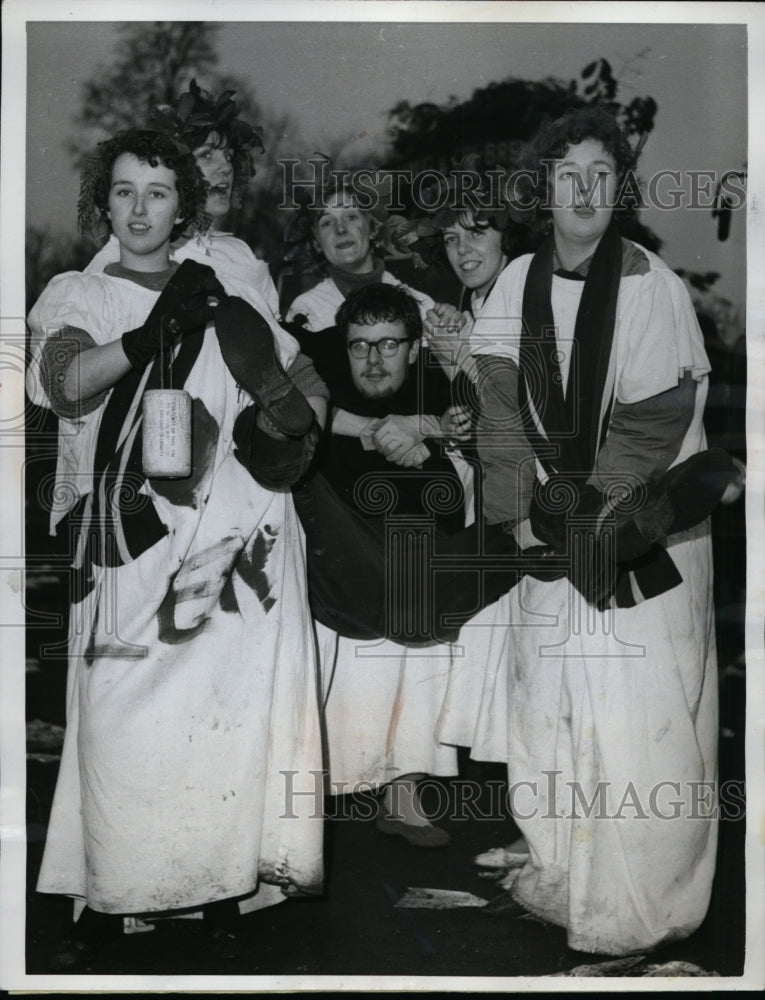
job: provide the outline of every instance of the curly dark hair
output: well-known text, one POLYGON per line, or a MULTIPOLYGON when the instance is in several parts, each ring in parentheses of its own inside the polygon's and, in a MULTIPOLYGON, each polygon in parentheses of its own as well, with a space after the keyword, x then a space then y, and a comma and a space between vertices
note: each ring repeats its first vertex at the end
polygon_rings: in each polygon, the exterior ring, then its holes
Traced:
POLYGON ((98 235, 104 231, 112 231, 108 215, 108 204, 114 163, 121 154, 131 154, 139 160, 152 166, 163 165, 175 173, 179 199, 179 222, 172 228, 171 239, 176 239, 204 207, 206 196, 205 181, 191 153, 168 136, 154 130, 142 129, 128 129, 99 144, 90 155, 82 172, 78 205, 78 227, 83 234, 98 235))
POLYGON ((521 161, 517 191, 524 206, 535 205, 530 211, 530 222, 542 228, 549 228, 549 204, 548 193, 549 175, 547 164, 552 161, 563 159, 570 147, 589 139, 598 141, 614 159, 617 173, 617 185, 620 190, 620 203, 614 207, 614 219, 624 222, 635 214, 634 190, 623 186, 624 180, 636 165, 638 156, 611 112, 601 105, 594 104, 571 109, 558 119, 545 123, 527 147, 521 161))
POLYGON ((486 230, 490 228, 501 234, 501 248, 508 261, 536 249, 525 215, 517 210, 507 192, 507 187, 512 175, 506 167, 487 170, 477 155, 472 154, 463 158, 458 170, 452 170, 444 188, 443 183, 422 192, 422 202, 416 202, 422 213, 410 220, 404 220, 393 228, 391 242, 398 251, 413 254, 416 267, 433 267, 449 272, 451 268, 444 246, 444 231, 458 224, 467 230, 486 230))
POLYGON ((379 283, 357 289, 348 295, 338 310, 336 316, 336 326, 343 339, 347 336, 348 329, 351 324, 362 325, 374 325, 378 323, 403 323, 408 340, 414 341, 422 336, 422 322, 418 305, 410 293, 401 286, 379 283))
POLYGON ((453 210, 440 212, 434 222, 435 232, 431 235, 423 237, 415 244, 416 250, 426 265, 449 271, 451 268, 444 245, 444 231, 457 223, 466 229, 493 229, 501 234, 501 248, 508 261, 537 248, 527 226, 517 223, 503 210, 478 209, 474 212, 467 210, 458 212, 453 210))

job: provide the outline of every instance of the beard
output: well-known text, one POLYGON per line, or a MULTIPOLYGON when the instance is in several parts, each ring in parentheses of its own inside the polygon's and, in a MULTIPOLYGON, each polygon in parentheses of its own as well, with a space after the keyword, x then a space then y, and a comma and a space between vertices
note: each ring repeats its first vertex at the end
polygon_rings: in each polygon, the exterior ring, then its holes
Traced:
POLYGON ((367 398, 376 400, 383 399, 393 396, 397 390, 390 382, 388 382, 376 389, 372 386, 366 384, 362 387, 358 387, 361 394, 367 398))

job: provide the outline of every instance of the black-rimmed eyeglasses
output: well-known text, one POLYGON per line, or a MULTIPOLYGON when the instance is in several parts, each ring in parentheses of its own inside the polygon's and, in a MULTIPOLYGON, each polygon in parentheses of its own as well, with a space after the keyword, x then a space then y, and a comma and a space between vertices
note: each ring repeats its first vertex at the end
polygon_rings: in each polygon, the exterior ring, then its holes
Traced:
POLYGON ((411 343, 413 338, 384 338, 376 341, 369 341, 362 339, 356 339, 348 341, 347 345, 350 355, 355 359, 366 359, 369 355, 372 347, 376 348, 378 354, 382 357, 392 357, 397 354, 402 343, 411 343))

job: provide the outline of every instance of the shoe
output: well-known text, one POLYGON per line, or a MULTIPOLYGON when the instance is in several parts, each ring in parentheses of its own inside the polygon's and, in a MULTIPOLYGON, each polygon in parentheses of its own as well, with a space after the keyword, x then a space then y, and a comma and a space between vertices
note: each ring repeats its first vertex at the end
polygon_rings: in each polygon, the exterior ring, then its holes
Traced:
POLYGON ((524 852, 510 850, 512 845, 492 848, 475 856, 472 861, 476 866, 489 869, 505 870, 516 867, 520 867, 524 865, 529 856, 528 851, 524 852))
POLYGON ((290 437, 302 437, 313 424, 314 412, 310 405, 285 372, 276 355, 273 334, 267 321, 251 306, 241 298, 229 297, 218 305, 214 312, 215 329, 223 359, 236 382, 246 390, 258 404, 262 412, 278 431, 290 437))
POLYGON ((393 818, 382 811, 377 815, 376 826, 379 831, 387 835, 398 835, 404 837, 412 846, 427 848, 434 848, 446 846, 451 843, 451 836, 446 830, 431 825, 423 826, 415 826, 393 818))
POLYGON ((528 911, 519 903, 514 899, 510 892, 505 891, 491 898, 480 911, 484 915, 492 917, 518 918, 528 916, 528 911))
POLYGON ((722 449, 712 448, 693 455, 667 472, 649 488, 645 503, 633 513, 616 513, 616 535, 617 555, 620 561, 640 558, 655 542, 661 542, 667 537, 696 526, 707 518, 730 491, 743 489, 744 466, 722 449))
POLYGON ((87 967, 109 943, 119 938, 123 931, 123 917, 114 915, 99 913, 86 907, 78 920, 65 936, 58 941, 49 961, 50 970, 54 972, 68 972, 87 967))
POLYGON ((288 437, 283 434, 276 438, 258 426, 259 407, 254 403, 245 407, 235 419, 232 434, 235 450, 235 456, 259 484, 272 491, 283 491, 299 483, 308 473, 317 449, 321 434, 319 426, 315 421, 306 433, 299 437, 288 437))

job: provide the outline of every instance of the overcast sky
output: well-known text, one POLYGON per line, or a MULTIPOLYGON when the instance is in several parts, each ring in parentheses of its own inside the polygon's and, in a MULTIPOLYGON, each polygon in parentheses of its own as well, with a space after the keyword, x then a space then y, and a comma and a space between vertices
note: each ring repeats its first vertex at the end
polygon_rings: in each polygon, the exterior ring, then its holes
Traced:
MULTIPOLYGON (((337 141, 351 142, 359 159, 383 143, 387 112, 398 100, 443 102, 452 94, 464 100, 478 87, 513 76, 531 80, 553 76, 568 82, 593 58, 607 57, 621 88, 618 96, 625 104, 635 95, 654 97, 660 109, 639 169, 644 179, 659 170, 739 170, 747 160, 747 33, 744 25, 582 24, 428 24, 235 22, 222 25, 218 40, 221 68, 251 79, 259 100, 274 111, 289 110, 309 148, 320 150, 337 141)), ((81 100, 82 84, 110 60, 116 32, 114 23, 30 23, 28 33, 28 97, 27 220, 74 233, 77 184, 64 143, 81 100)), ((664 240, 663 257, 673 266, 722 272, 718 290, 743 304, 745 292, 745 219, 734 218, 730 240, 719 244, 709 210, 663 211, 652 209, 643 218, 664 240)))

